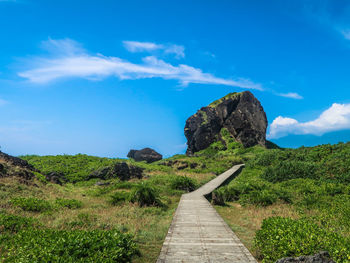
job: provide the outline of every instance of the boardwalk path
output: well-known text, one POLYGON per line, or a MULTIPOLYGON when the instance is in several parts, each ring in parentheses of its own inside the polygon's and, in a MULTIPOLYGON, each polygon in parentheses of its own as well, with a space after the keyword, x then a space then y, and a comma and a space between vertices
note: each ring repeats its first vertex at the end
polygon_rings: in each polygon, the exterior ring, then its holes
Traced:
POLYGON ((247 249, 218 214, 204 196, 210 193, 222 184, 228 179, 238 173, 242 165, 237 165, 220 175, 195 191, 182 196, 165 240, 159 257, 157 263, 187 262, 190 263, 224 263, 228 262, 233 263, 245 263, 247 262, 256 263, 256 261, 247 249))

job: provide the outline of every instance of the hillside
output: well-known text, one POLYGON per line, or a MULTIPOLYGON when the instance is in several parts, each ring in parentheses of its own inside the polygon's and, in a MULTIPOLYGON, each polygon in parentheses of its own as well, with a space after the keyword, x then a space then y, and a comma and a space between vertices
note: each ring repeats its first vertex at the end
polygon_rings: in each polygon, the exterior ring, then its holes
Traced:
POLYGON ((246 167, 240 175, 228 185, 217 189, 214 194, 214 203, 221 205, 216 207, 220 213, 245 243, 249 247, 253 250, 257 258, 261 259, 265 262, 274 262, 278 259, 284 257, 314 254, 322 250, 329 251, 333 259, 337 262, 348 262, 350 253, 350 143, 340 143, 335 145, 322 145, 314 147, 303 147, 296 149, 276 149, 256 152, 255 157, 246 162, 246 167), (237 219, 237 214, 241 215, 237 219))
MULTIPOLYGON (((234 165, 245 163, 245 168, 234 180, 214 191, 210 198, 216 209, 257 259, 263 262, 273 262, 283 257, 315 254, 322 250, 327 250, 336 262, 350 262, 350 143, 291 149, 282 149, 267 140, 263 145, 257 142, 251 147, 246 147, 236 136, 234 123, 229 127, 223 122, 211 142, 204 149, 193 151, 187 155, 178 155, 151 163, 137 162, 132 159, 122 159, 104 158, 80 154, 76 155, 39 156, 29 155, 18 158, 0 153, 0 262, 155 262, 159 253, 181 195, 197 188, 234 165)), ((231 94, 207 106, 212 108, 224 106, 239 95, 231 94)), ((253 98, 254 105, 259 105, 253 98)), ((253 125, 247 124, 249 130, 253 125)))

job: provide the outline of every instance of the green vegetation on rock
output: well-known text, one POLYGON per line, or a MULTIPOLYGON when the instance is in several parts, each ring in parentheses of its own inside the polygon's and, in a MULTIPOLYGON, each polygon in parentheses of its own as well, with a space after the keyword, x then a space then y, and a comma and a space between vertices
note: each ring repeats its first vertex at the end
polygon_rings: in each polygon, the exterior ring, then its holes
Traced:
POLYGON ((223 102, 228 99, 233 98, 240 95, 242 93, 232 92, 234 93, 230 93, 223 97, 213 102, 208 105, 210 107, 215 107, 223 102))

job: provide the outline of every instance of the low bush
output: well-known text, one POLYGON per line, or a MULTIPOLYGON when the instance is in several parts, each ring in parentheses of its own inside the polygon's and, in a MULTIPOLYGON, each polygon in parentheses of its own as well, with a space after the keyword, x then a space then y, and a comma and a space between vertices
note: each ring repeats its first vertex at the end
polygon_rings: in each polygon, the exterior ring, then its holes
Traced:
POLYGON ((262 190, 255 190, 241 196, 240 201, 241 204, 251 204, 259 206, 268 206, 274 204, 278 199, 278 198, 277 194, 270 190, 266 189, 262 190))
POLYGON ((163 205, 159 198, 159 196, 157 192, 154 187, 153 187, 149 184, 143 182, 133 188, 130 194, 130 201, 134 203, 138 203, 141 206, 161 206, 163 205))
POLYGON ((275 183, 298 178, 304 178, 317 179, 316 171, 317 167, 314 163, 310 162, 298 161, 282 161, 273 166, 268 167, 262 175, 262 177, 268 181, 275 183))
POLYGON ((349 262, 350 256, 350 239, 320 227, 316 224, 303 219, 294 220, 290 218, 274 217, 264 219, 261 229, 256 232, 255 241, 255 246, 257 250, 262 257, 262 262, 274 262, 279 259, 285 257, 294 257, 302 255, 311 255, 323 250, 329 251, 332 258, 337 262, 349 262))
POLYGON ((189 192, 193 191, 197 188, 197 184, 196 183, 192 178, 184 176, 176 176, 172 179, 171 184, 172 189, 183 190, 189 192))
POLYGON ((11 262, 33 263, 46 262, 63 262, 71 263, 76 262, 81 263, 86 262, 90 263, 121 262, 130 262, 132 258, 137 252, 136 244, 130 235, 121 233, 118 231, 91 230, 93 231, 73 230, 68 231, 64 230, 42 229, 40 230, 28 229, 19 232, 8 240, 4 240, 0 239, 0 250, 5 252, 0 255, 0 261, 11 262))
POLYGON ((52 206, 50 202, 46 200, 36 198, 32 197, 26 198, 22 197, 18 197, 11 200, 12 205, 19 207, 26 211, 37 212, 42 212, 52 210, 52 206))
POLYGON ((21 230, 26 228, 31 227, 34 225, 34 221, 32 218, 13 215, 2 213, 0 213, 0 233, 7 232, 15 233, 21 230))
POLYGON ((57 198, 55 202, 58 206, 63 207, 65 207, 71 209, 77 209, 82 207, 83 203, 81 201, 73 199, 71 199, 57 198))
POLYGON ((128 192, 122 191, 118 191, 114 193, 110 196, 111 198, 111 203, 114 205, 118 205, 127 201, 130 200, 130 193, 128 192))

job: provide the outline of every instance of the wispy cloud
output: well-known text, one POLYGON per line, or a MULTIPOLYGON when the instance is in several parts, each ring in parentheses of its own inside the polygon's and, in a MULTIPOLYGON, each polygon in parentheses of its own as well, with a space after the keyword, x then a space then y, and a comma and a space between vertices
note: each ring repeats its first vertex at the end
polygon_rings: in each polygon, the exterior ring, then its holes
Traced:
POLYGON ((122 80, 127 79, 158 78, 177 80, 181 85, 185 86, 191 83, 210 84, 224 85, 249 89, 253 89, 262 90, 261 85, 244 78, 230 79, 217 77, 209 73, 205 73, 200 69, 185 64, 173 65, 162 60, 154 56, 148 56, 143 58, 141 63, 137 64, 117 57, 110 57, 99 54, 90 54, 82 48, 80 44, 70 39, 58 40, 51 39, 43 44, 46 50, 51 51, 51 55, 34 58, 27 62, 29 69, 18 73, 19 76, 28 80, 33 83, 47 83, 56 80, 66 78, 81 78, 99 80, 113 76, 122 80))
POLYGON ((147 42, 129 41, 123 41, 124 46, 128 51, 133 52, 138 52, 151 51, 161 49, 163 49, 163 45, 157 44, 151 42, 147 42))
POLYGON ((277 93, 278 96, 289 98, 296 99, 303 99, 303 97, 297 93, 291 92, 287 93, 277 93))
POLYGON ((331 107, 324 111, 317 119, 307 122, 300 122, 295 119, 280 116, 275 119, 270 126, 270 131, 268 135, 268 139, 275 139, 286 136, 289 134, 306 134, 321 135, 329 132, 341 130, 350 129, 350 104, 340 104, 334 103, 331 107))
POLYGON ((128 41, 123 41, 124 46, 128 51, 133 52, 150 52, 154 51, 159 50, 163 51, 166 54, 175 54, 176 58, 182 58, 186 57, 184 52, 185 48, 184 47, 180 45, 170 44, 157 44, 152 42, 148 42, 128 41))

